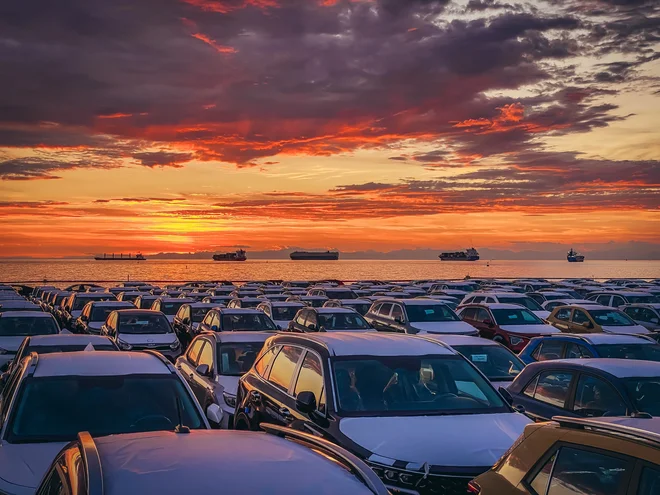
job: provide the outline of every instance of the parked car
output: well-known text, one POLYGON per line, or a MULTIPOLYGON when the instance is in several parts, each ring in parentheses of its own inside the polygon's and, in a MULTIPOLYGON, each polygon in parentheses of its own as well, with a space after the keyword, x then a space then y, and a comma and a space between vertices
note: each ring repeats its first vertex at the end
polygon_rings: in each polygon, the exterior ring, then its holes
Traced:
POLYGON ((301 302, 308 306, 317 308, 321 307, 330 299, 325 296, 321 296, 293 295, 286 299, 286 303, 291 301, 296 302, 301 302))
POLYGON ((469 304, 458 311, 460 318, 477 328, 480 336, 491 339, 506 346, 514 352, 518 352, 522 350, 532 337, 560 332, 557 328, 547 324, 530 311, 518 305, 497 303, 486 304, 469 304))
POLYGON ((198 327, 198 332, 222 332, 245 331, 277 331, 278 329, 274 322, 264 312, 254 309, 217 308, 209 311, 198 327))
POLYGON ((219 405, 219 414, 216 421, 211 421, 212 427, 233 428, 236 403, 236 396, 239 378, 251 368, 265 341, 274 334, 268 332, 208 332, 195 337, 186 353, 178 358, 176 366, 190 386, 205 411, 211 404, 219 405))
POLYGON ((64 304, 62 305, 60 313, 60 321, 63 326, 70 329, 73 327, 75 322, 82 312, 83 308, 88 302, 95 301, 115 301, 116 297, 110 293, 88 293, 74 292, 64 304))
POLYGON ((431 333, 452 334, 477 335, 477 328, 461 320, 455 312, 447 305, 441 302, 430 299, 381 299, 373 303, 365 318, 376 330, 381 331, 415 334, 431 333))
POLYGON ((503 393, 515 408, 521 406, 527 415, 536 419, 546 421, 557 415, 575 417, 628 416, 645 413, 655 416, 660 415, 660 362, 623 359, 600 358, 602 359, 570 359, 543 361, 529 364, 503 393))
POLYGON ((468 490, 469 494, 491 495, 602 494, 656 495, 660 482, 660 420, 655 418, 576 418, 557 417, 553 422, 527 425, 524 433, 509 452, 490 470, 472 481, 468 490))
POLYGON ((88 431, 94 436, 112 435, 121 433, 172 430, 182 421, 191 429, 207 429, 209 425, 191 391, 172 366, 156 353, 129 353, 97 351, 39 354, 34 353, 15 366, 0 397, 2 416, 2 437, 0 441, 0 492, 14 495, 33 494, 55 456, 69 442, 75 439, 79 431, 88 431))
POLYGON ((543 308, 551 313, 553 309, 559 306, 572 305, 577 305, 581 306, 590 305, 600 305, 594 301, 583 299, 568 299, 559 299, 547 301, 542 304, 543 308))
POLYGON ((656 297, 651 294, 646 292, 630 291, 607 291, 605 292, 597 292, 589 294, 587 299, 595 301, 604 306, 608 306, 618 308, 627 304, 650 304, 660 302, 656 297))
POLYGON ((137 297, 133 303, 137 309, 150 309, 153 304, 160 296, 149 294, 144 294, 144 293, 137 297))
POLYGON ((565 292, 545 290, 538 292, 530 292, 525 295, 535 300, 539 305, 543 306, 544 302, 556 300, 575 299, 570 292, 565 292))
POLYGON ((299 310, 294 318, 289 324, 287 330, 293 332, 328 332, 339 331, 343 332, 350 331, 369 331, 373 329, 365 319, 353 309, 343 308, 325 308, 327 307, 316 308, 310 307, 299 310))
POLYGON ((519 354, 520 359, 527 364, 538 361, 544 361, 556 359, 596 358, 618 358, 660 361, 660 345, 654 340, 644 336, 602 333, 598 334, 573 334, 564 333, 534 338, 529 343, 519 354))
POLYGON ((162 312, 166 317, 168 321, 172 324, 175 316, 182 305, 194 302, 194 300, 175 297, 160 297, 152 303, 151 310, 162 312))
POLYGON ((641 325, 637 324, 623 312, 617 309, 610 307, 594 305, 583 306, 575 305, 561 306, 555 308, 547 319, 547 321, 563 332, 574 333, 606 333, 645 334, 650 332, 641 325))
POLYGON ((636 323, 643 326, 649 330, 656 332, 660 330, 660 303, 656 303, 652 304, 632 304, 621 307, 620 309, 636 323))
POLYGON ((338 287, 313 287, 308 290, 307 295, 310 296, 319 296, 324 297, 328 299, 359 299, 358 295, 351 289, 345 286, 338 287))
POLYGON ((551 313, 546 310, 537 302, 532 298, 525 294, 521 294, 513 292, 500 292, 482 291, 473 293, 465 297, 459 306, 459 309, 468 304, 477 303, 492 303, 513 304, 522 306, 528 309, 541 319, 545 319, 551 313))
POLYGON ((35 304, 24 299, 12 299, 10 300, 0 300, 0 313, 10 311, 16 312, 17 311, 43 311, 43 308, 39 305, 35 304))
POLYGON ((122 351, 152 350, 158 351, 173 362, 182 353, 181 344, 166 317, 162 312, 151 310, 124 309, 111 312, 101 329, 101 335, 109 336, 122 351))
POLYGON ((215 296, 207 296, 202 299, 201 303, 212 303, 220 307, 224 307, 233 299, 231 296, 217 295, 215 296))
POLYGON ((302 302, 288 302, 264 301, 257 306, 256 309, 262 311, 271 318, 277 327, 282 330, 287 329, 290 323, 295 317, 299 310, 306 307, 302 302))
POLYGON ((195 431, 184 434, 188 429, 180 428, 178 432, 160 432, 145 434, 128 434, 97 438, 85 432, 78 435, 78 439, 65 447, 53 462, 37 492, 39 495, 64 494, 76 495, 149 494, 173 495, 206 493, 218 487, 228 493, 285 493, 294 495, 321 494, 385 495, 389 493, 383 484, 367 465, 345 450, 324 440, 305 433, 270 426, 268 430, 270 434, 248 434, 232 431, 195 431), (165 460, 164 452, 176 453, 165 460))
POLYGON ((187 348, 191 341, 198 333, 199 325, 210 310, 219 306, 217 304, 207 303, 195 302, 193 303, 187 303, 181 306, 175 316, 173 323, 173 327, 184 348, 187 348))
POLYGON ((0 313, 0 371, 4 371, 8 368, 8 363, 13 360, 16 353, 26 336, 41 335, 54 335, 60 333, 60 328, 55 319, 51 314, 40 311, 22 311, 18 312, 10 311, 0 313))
POLYGON ((444 345, 416 336, 368 332, 318 332, 304 334, 282 333, 268 339, 254 366, 239 380, 235 425, 238 430, 257 430, 262 423, 273 423, 313 433, 346 448, 369 464, 393 493, 409 493, 413 490, 421 493, 464 494, 470 478, 487 470, 510 446, 530 420, 511 409, 483 375, 457 352, 444 345))
POLYGON ((79 316, 72 326, 75 333, 100 335, 102 327, 110 313, 115 310, 124 309, 135 309, 134 303, 126 301, 93 301, 87 303, 79 316))
POLYGON ((474 336, 460 335, 448 335, 430 334, 423 337, 436 340, 449 346, 461 354, 483 373, 497 390, 500 386, 506 388, 521 371, 525 367, 525 363, 508 348, 494 341, 474 336))
POLYGON ((251 309, 255 308, 265 300, 255 297, 250 297, 246 296, 241 298, 236 297, 231 300, 227 303, 227 308, 236 308, 251 309))
POLYGON ((363 316, 367 313, 371 306, 373 302, 368 299, 361 299, 331 299, 325 302, 322 307, 343 307, 355 310, 356 311, 363 316))

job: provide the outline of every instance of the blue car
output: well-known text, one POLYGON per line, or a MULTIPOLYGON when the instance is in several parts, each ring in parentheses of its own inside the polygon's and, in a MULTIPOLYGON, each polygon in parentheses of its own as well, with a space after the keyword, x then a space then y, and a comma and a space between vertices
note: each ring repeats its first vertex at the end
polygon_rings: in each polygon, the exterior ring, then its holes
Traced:
POLYGON ((582 417, 643 416, 660 416, 660 362, 603 358, 578 360, 574 359, 545 361, 530 364, 518 375, 507 389, 500 388, 500 392, 515 409, 538 421, 548 421, 554 416, 582 417))
POLYGON ((559 359, 592 358, 617 358, 656 361, 660 361, 660 345, 654 340, 646 336, 597 333, 593 334, 557 334, 538 337, 531 339, 527 346, 517 356, 527 365, 535 362, 559 359))

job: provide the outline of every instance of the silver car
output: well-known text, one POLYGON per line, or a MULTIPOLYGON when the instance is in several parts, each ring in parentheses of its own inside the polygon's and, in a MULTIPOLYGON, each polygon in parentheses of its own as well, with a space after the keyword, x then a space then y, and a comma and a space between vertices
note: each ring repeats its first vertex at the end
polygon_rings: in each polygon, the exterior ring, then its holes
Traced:
POLYGON ((660 303, 643 304, 630 304, 619 308, 638 324, 643 326, 649 330, 654 331, 660 331, 660 303))

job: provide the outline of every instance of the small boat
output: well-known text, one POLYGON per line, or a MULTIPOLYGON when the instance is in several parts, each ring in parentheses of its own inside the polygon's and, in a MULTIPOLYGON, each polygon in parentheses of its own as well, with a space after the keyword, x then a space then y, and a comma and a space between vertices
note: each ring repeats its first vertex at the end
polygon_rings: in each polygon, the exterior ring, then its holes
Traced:
POLYGON ((134 256, 130 255, 132 254, 124 255, 122 252, 118 255, 114 254, 108 255, 104 253, 103 256, 95 256, 94 259, 98 261, 145 261, 146 257, 139 253, 134 256))
POLYGON ((571 248, 567 254, 567 261, 570 262, 584 262, 585 256, 583 255, 577 254, 579 253, 572 248, 571 248))
POLYGON ((289 254, 292 260, 339 260, 339 252, 335 251, 317 252, 300 251, 296 251, 289 254))
POLYGON ((213 255, 213 261, 246 261, 247 257, 246 250, 240 249, 234 252, 218 254, 213 255))
POLYGON ((440 254, 439 257, 442 261, 476 261, 480 259, 479 254, 476 249, 472 247, 465 251, 457 252, 445 252, 440 254))

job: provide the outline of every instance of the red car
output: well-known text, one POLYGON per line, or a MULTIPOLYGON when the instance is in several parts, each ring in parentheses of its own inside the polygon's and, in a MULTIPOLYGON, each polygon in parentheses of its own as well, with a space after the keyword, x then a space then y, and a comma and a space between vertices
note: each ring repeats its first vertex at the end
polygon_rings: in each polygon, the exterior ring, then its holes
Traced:
POLYGON ((466 304, 458 313, 459 317, 478 329, 480 337, 491 339, 504 345, 515 352, 521 351, 527 344, 531 338, 560 332, 558 329, 546 323, 529 310, 521 305, 497 303, 466 304))

